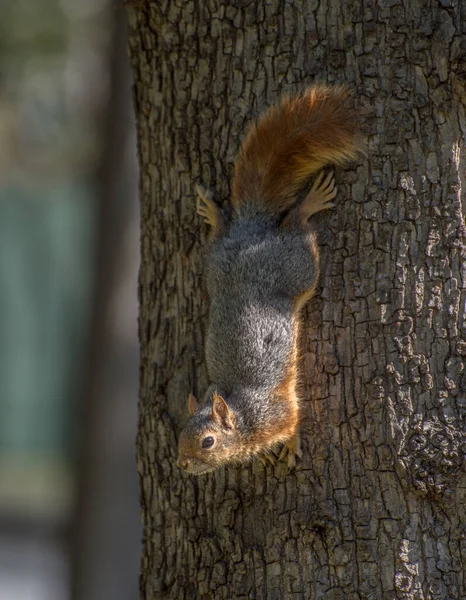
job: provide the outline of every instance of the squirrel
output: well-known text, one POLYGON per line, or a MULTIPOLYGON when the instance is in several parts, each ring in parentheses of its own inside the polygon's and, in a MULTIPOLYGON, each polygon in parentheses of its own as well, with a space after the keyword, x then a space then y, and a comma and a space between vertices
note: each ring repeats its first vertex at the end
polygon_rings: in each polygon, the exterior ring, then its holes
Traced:
POLYGON ((315 292, 319 274, 319 252, 315 234, 309 222, 311 215, 333 207, 336 189, 333 173, 321 171, 308 194, 299 202, 298 195, 313 174, 330 164, 342 165, 357 155, 360 145, 356 114, 346 103, 347 90, 341 87, 317 85, 296 96, 286 97, 266 111, 248 131, 234 166, 230 216, 220 209, 208 191, 197 188, 197 212, 211 228, 211 239, 207 267, 207 284, 210 306, 205 354, 210 384, 201 406, 191 393, 188 399, 189 419, 179 438, 178 466, 192 474, 202 475, 230 463, 244 463, 257 456, 264 462, 275 462, 277 449, 283 446, 279 459, 287 458, 289 467, 293 467, 302 455, 298 430, 299 421, 298 378, 298 339, 301 310, 315 292))

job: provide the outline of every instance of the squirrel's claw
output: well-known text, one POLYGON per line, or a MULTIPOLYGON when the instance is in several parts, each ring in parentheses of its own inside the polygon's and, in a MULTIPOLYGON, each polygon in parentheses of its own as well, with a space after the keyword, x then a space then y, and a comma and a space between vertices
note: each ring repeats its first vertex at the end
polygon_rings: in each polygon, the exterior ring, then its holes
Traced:
POLYGON ((268 451, 265 451, 258 457, 260 461, 264 467, 268 464, 270 464, 275 465, 275 464, 277 460, 277 456, 271 451, 267 450, 268 451))
POLYGON ((302 220, 307 221, 315 213, 332 208, 335 206, 331 201, 336 197, 337 189, 334 177, 334 173, 330 172, 323 180, 324 172, 322 171, 314 183, 311 190, 300 206, 302 220))
POLYGON ((280 460, 284 460, 286 457, 288 466, 291 469, 296 466, 296 457, 301 459, 303 455, 301 448, 300 437, 298 433, 285 444, 279 456, 280 460))
POLYGON ((296 456, 300 459, 302 458, 302 453, 299 434, 294 434, 296 435, 285 443, 278 457, 272 450, 266 450, 261 453, 258 458, 264 467, 268 464, 276 465, 277 460, 287 460, 288 467, 291 469, 296 466, 296 456))
POLYGON ((336 197, 337 191, 333 170, 325 176, 325 171, 321 171, 315 181, 310 191, 300 204, 289 213, 283 222, 285 228, 290 226, 291 224, 296 223, 305 228, 310 217, 315 214, 321 211, 330 209, 335 206, 332 200, 336 197))
POLYGON ((214 234, 218 234, 222 223, 221 213, 219 208, 213 199, 211 192, 198 185, 197 184, 196 189, 197 198, 196 199, 196 212, 203 218, 205 223, 211 226, 214 234))

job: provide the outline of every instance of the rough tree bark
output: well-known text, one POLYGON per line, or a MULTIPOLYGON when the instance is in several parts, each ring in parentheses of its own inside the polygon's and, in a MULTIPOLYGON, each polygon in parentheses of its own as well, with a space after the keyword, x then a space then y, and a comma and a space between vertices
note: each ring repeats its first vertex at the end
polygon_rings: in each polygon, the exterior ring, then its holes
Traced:
POLYGON ((466 311, 464 114, 466 37, 466 4, 452 1, 282 1, 163 0, 131 5, 129 45, 135 81, 134 94, 139 137, 142 249, 140 288, 141 393, 138 455, 144 528, 144 549, 140 590, 143 599, 396 599, 458 599, 466 597, 466 435, 466 311), (228 197, 233 158, 248 122, 282 93, 299 90, 316 80, 348 83, 363 114, 368 141, 367 156, 352 168, 339 173, 340 193, 336 210, 321 219, 322 271, 318 292, 307 308, 303 347, 303 419, 304 457, 297 471, 288 473, 285 465, 232 468, 196 480, 175 466, 177 435, 186 417, 187 393, 204 391, 207 381, 202 352, 207 303, 202 284, 202 250, 207 230, 194 213, 194 182, 203 182, 222 200, 228 197))

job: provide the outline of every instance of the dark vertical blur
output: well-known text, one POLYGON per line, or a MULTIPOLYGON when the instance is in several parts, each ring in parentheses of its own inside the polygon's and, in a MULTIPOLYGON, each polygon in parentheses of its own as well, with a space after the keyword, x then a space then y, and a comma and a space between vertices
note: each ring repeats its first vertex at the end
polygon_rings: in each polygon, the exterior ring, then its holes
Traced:
POLYGON ((74 522, 72 600, 130 600, 138 596, 137 580, 140 557, 140 528, 135 461, 135 435, 137 415, 138 355, 136 332, 137 309, 136 298, 138 253, 137 232, 135 139, 130 98, 130 76, 126 53, 126 22, 123 10, 115 10, 115 30, 110 59, 110 91, 104 123, 102 162, 98 178, 99 199, 98 232, 99 247, 97 263, 95 297, 89 367, 89 385, 81 401, 85 410, 81 441, 81 466, 79 476, 77 513, 74 522))
POLYGON ((0 22, 0 600, 136 599, 140 534, 134 445, 136 426, 138 362, 136 284, 138 264, 137 166, 124 28, 125 9, 111 0, 19 0, 3 4, 0 22))

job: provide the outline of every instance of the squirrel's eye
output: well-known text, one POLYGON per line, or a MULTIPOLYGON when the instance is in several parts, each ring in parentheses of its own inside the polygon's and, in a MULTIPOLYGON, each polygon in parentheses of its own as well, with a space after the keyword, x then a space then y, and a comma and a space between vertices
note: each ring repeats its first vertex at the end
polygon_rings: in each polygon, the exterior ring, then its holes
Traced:
POLYGON ((211 436, 205 437, 202 442, 202 447, 204 448, 208 448, 212 447, 215 441, 214 437, 211 436))

